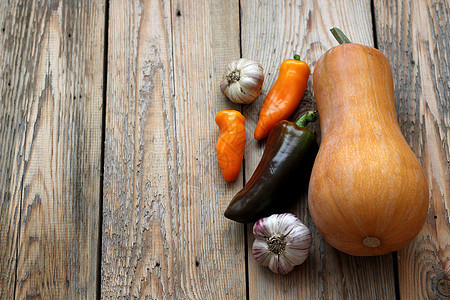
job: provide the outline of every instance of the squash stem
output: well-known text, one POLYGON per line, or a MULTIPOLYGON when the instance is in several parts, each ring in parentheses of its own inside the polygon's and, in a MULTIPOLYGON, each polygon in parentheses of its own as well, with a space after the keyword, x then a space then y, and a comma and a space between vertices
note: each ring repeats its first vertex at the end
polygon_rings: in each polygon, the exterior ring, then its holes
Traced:
POLYGON ((300 55, 296 54, 294 55, 294 59, 300 61, 300 55))
POLYGON ((339 44, 350 43, 352 42, 348 39, 348 38, 339 28, 335 27, 331 28, 333 29, 330 29, 331 32, 335 38, 339 43, 339 44))
POLYGON ((313 122, 317 119, 318 115, 318 112, 316 111, 308 111, 302 115, 296 123, 299 127, 305 127, 308 123, 313 122))

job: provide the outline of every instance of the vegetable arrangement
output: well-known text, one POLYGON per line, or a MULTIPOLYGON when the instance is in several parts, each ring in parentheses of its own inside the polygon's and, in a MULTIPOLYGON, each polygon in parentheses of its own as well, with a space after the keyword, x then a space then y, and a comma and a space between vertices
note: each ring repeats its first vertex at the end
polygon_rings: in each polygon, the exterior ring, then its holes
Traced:
MULTIPOLYGON (((310 73, 309 66, 297 56, 282 63, 278 78, 264 100, 254 134, 255 139, 262 139, 268 136, 264 152, 256 169, 244 188, 234 196, 224 213, 225 217, 241 223, 256 222, 253 229, 254 237, 253 254, 256 260, 276 273, 285 274, 308 257, 311 244, 311 235, 308 228, 293 214, 278 214, 299 196, 302 181, 308 189, 308 206, 316 227, 326 241, 340 251, 357 256, 381 255, 401 249, 414 239, 424 224, 427 214, 429 194, 427 180, 420 164, 405 140, 398 125, 394 101, 392 73, 386 57, 375 48, 353 43, 336 27, 331 30, 341 45, 332 48, 320 57, 315 66, 313 77, 313 87, 319 112, 322 139, 318 153, 314 134, 304 126, 316 120, 317 112, 307 112, 295 123, 286 120, 297 108, 305 91, 310 73)), ((216 148, 221 171, 227 181, 234 181, 239 173, 245 146, 245 118, 238 111, 222 111, 217 114, 216 121, 219 126, 219 140, 216 148)), ((251 103, 259 96, 264 78, 262 66, 257 62, 243 59, 231 63, 226 70, 221 87, 222 92, 235 103, 251 103)))

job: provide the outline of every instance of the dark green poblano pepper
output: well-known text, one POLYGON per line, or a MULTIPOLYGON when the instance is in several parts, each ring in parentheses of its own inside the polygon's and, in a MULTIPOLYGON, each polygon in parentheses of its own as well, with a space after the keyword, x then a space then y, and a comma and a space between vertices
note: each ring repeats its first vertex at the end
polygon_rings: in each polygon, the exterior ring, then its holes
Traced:
POLYGON ((250 223, 284 209, 308 189, 306 183, 309 177, 318 148, 313 133, 304 127, 310 122, 316 121, 317 112, 308 111, 295 123, 284 120, 280 122, 271 130, 261 159, 252 176, 243 189, 234 196, 224 214, 228 219, 243 223, 250 223))

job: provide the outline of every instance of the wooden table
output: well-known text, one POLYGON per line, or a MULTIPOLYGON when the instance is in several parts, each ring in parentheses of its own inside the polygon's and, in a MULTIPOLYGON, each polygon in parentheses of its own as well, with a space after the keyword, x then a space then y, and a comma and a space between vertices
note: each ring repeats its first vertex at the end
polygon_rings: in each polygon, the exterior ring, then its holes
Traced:
MULTIPOLYGON (((201 0, 197 1, 117 0, 50 1, 4 0, 0 5, 0 299, 140 298, 152 299, 444 299, 450 296, 449 163, 450 35, 449 2, 445 0, 381 1, 347 1, 201 0), (336 251, 323 241, 309 215, 305 193, 292 210, 313 230, 313 245, 308 260, 286 276, 276 275, 256 263, 251 254, 252 226, 235 223, 223 217, 223 212, 233 195, 243 187, 259 161, 265 144, 251 138, 262 102, 277 77, 280 63, 297 52, 314 69, 315 61, 330 47, 338 45, 328 30, 334 26, 339 27, 355 42, 378 47, 387 57, 393 70, 398 118, 404 136, 424 167, 430 187, 430 203, 427 221, 420 234, 408 247, 396 253, 378 257, 352 257, 336 251), (215 114, 222 109, 240 109, 246 117, 247 141, 243 168, 236 182, 227 184, 222 178, 215 156, 218 129, 214 121, 215 114), (254 104, 245 106, 235 105, 221 95, 219 85, 225 65, 241 56, 261 61, 265 71, 264 91, 254 104)), ((311 77, 306 94, 293 119, 300 113, 315 106, 311 77)), ((321 128, 316 124, 310 127, 319 135, 321 128)))

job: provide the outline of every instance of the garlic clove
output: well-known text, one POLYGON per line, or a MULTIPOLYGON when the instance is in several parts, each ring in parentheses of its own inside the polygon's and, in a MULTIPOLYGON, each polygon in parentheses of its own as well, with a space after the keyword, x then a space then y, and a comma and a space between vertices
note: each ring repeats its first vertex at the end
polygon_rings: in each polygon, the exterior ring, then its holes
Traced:
POLYGON ((275 255, 277 256, 273 256, 271 260, 270 259, 269 269, 273 272, 277 274, 286 274, 293 270, 294 266, 282 255, 275 255))
POLYGON ((294 226, 298 226, 303 223, 301 223, 296 216, 290 213, 284 213, 286 214, 281 214, 277 215, 277 222, 278 222, 277 226, 278 230, 284 234, 284 235, 288 236, 291 231, 296 227, 294 226))
POLYGON ((256 78, 245 76, 246 77, 241 77, 240 82, 240 90, 239 90, 243 97, 257 98, 261 92, 261 90, 256 90, 252 88, 258 83, 256 78))
POLYGON ((236 64, 237 68, 241 70, 247 67, 256 65, 257 67, 259 64, 259 63, 253 60, 243 58, 238 60, 237 59, 236 64))
POLYGON ((294 265, 298 265, 302 263, 306 260, 309 255, 309 250, 311 246, 312 240, 310 230, 306 226, 301 223, 297 222, 297 224, 286 238, 286 247, 285 245, 286 250, 284 254, 287 259, 294 265))
POLYGON ((269 250, 266 242, 262 240, 255 240, 252 250, 253 255, 254 257, 258 262, 264 266, 269 266, 270 262, 270 260, 272 257, 270 250, 269 250))
POLYGON ((269 228, 268 222, 272 222, 272 219, 266 218, 262 218, 255 223, 253 229, 253 233, 256 239, 264 240, 267 236, 271 236, 272 234, 271 228, 269 228))
POLYGON ((286 250, 284 254, 285 258, 292 264, 295 265, 299 265, 301 264, 308 258, 309 254, 310 245, 306 248, 299 248, 295 246, 290 245, 286 244, 286 250))
POLYGON ((241 92, 239 83, 234 83, 228 87, 226 96, 231 99, 235 99, 234 100, 233 102, 242 104, 245 103, 246 96, 248 96, 245 93, 241 92))
POLYGON ((311 243, 311 234, 309 228, 307 227, 302 223, 298 222, 299 223, 294 224, 292 228, 289 229, 289 235, 286 236, 286 240, 287 244, 293 246, 291 247, 307 248, 311 243))

